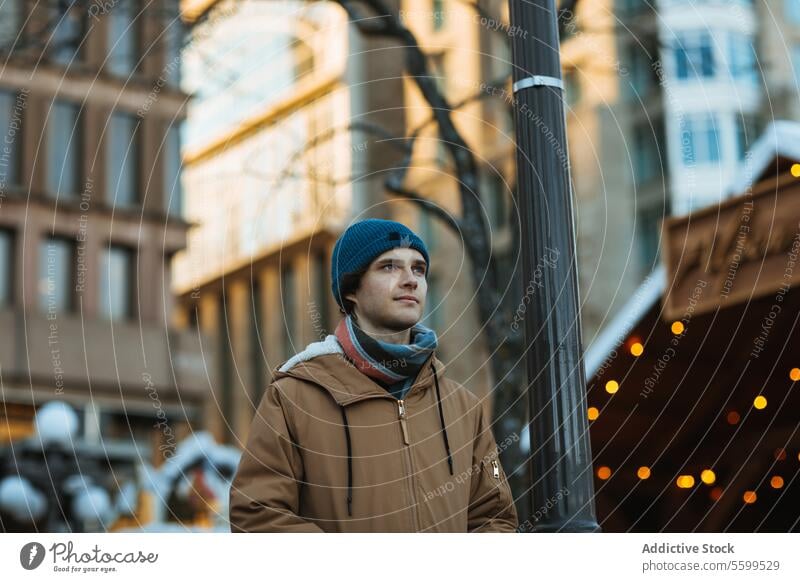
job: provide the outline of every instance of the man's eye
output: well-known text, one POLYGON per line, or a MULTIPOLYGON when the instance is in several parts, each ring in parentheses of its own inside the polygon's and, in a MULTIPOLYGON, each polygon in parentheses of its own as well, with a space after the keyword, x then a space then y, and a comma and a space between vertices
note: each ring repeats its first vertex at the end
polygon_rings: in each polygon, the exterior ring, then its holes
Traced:
POLYGON ((385 269, 388 267, 391 268, 395 266, 392 264, 387 264, 382 267, 385 269))
POLYGON ((421 273, 421 274, 425 274, 426 270, 425 267, 416 267, 417 271, 421 273))

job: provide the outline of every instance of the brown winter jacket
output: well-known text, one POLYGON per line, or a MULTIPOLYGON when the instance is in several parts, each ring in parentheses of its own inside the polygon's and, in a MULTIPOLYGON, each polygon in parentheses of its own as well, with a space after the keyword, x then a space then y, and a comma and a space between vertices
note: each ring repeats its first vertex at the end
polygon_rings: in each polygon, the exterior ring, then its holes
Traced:
MULTIPOLYGON (((230 493, 230 530, 237 532, 513 532, 519 523, 505 473, 497 456, 497 445, 477 396, 443 376, 444 365, 432 354, 402 402, 355 368, 341 353, 325 353, 296 363, 290 360, 277 371, 259 404, 230 493)), ((319 346, 335 339, 329 335, 327 340, 310 346, 319 346)))

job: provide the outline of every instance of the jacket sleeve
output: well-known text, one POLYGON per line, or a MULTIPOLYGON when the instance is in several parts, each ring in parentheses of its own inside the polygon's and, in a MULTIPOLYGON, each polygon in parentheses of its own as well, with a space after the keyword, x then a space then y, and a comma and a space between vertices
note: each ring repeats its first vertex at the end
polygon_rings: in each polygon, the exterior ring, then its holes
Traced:
POLYGON ((299 493, 303 475, 302 457, 293 443, 280 393, 274 382, 267 388, 253 419, 246 445, 230 490, 230 526, 232 532, 322 532, 321 528, 299 516, 299 493))
POLYGON ((485 413, 481 408, 476 432, 473 458, 470 499, 468 514, 468 532, 515 532, 518 526, 518 517, 512 493, 498 455, 497 446, 485 413))

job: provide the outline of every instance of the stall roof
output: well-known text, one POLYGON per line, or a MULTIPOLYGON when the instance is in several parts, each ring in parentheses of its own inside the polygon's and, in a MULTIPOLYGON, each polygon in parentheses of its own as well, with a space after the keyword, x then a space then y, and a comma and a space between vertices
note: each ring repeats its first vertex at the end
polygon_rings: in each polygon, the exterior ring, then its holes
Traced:
MULTIPOLYGON (((591 379, 597 372, 611 352, 624 342, 631 330, 660 299, 666 290, 666 272, 663 264, 651 273, 637 289, 628 301, 593 340, 584 355, 586 379, 591 379)), ((748 163, 744 163, 728 189, 729 197, 741 194, 762 178, 776 160, 781 158, 800 162, 800 123, 789 121, 773 121, 754 143, 747 155, 748 163)))
POLYGON ((588 381, 594 375, 611 352, 624 341, 632 329, 663 295, 666 284, 665 267, 661 265, 653 271, 637 289, 628 301, 593 340, 586 351, 584 356, 586 377, 588 381))

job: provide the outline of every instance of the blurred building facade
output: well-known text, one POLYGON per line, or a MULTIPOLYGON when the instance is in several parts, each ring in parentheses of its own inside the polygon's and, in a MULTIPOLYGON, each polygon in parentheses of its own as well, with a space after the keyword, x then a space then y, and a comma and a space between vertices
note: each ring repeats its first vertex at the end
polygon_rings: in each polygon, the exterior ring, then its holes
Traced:
POLYGON ((187 224, 182 217, 180 122, 185 115, 186 96, 179 88, 182 27, 177 1, 161 0, 145 10, 134 0, 100 4, 7 0, 0 5, 0 44, 4 59, 0 73, 0 133, 3 139, 0 174, 0 326, 6 331, 0 341, 3 414, 0 442, 30 435, 34 410, 51 400, 67 402, 80 416, 79 438, 100 447, 122 446, 135 456, 158 465, 188 430, 189 423, 201 420, 206 378, 197 337, 172 328, 171 257, 185 245, 187 224))
POLYGON ((569 148, 575 199, 580 284, 585 345, 591 343, 660 261, 661 227, 664 218, 712 205, 733 194, 731 178, 743 166, 749 166, 746 151, 771 120, 800 120, 800 7, 795 0, 711 0, 704 2, 623 0, 587 3, 579 1, 575 10, 564 15, 561 51, 566 90, 569 148))

